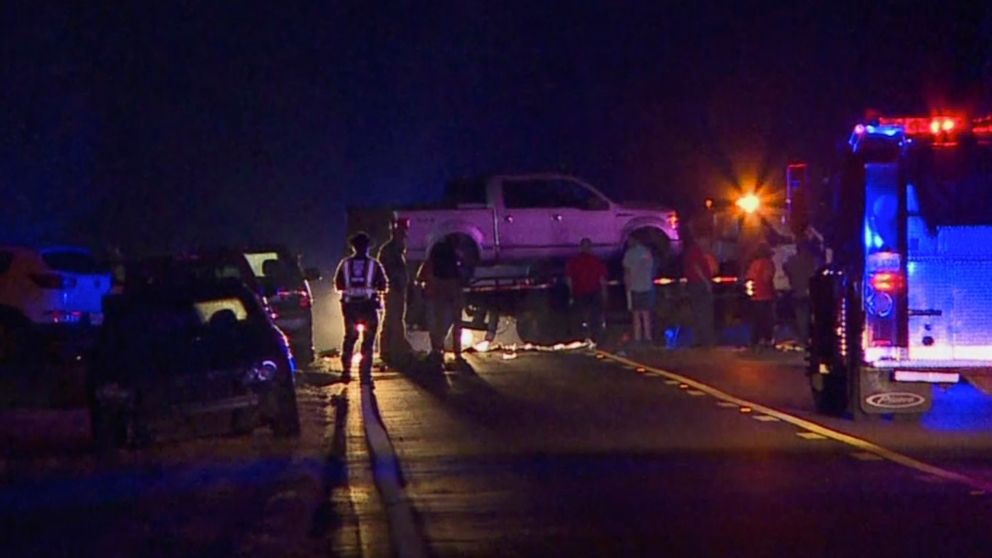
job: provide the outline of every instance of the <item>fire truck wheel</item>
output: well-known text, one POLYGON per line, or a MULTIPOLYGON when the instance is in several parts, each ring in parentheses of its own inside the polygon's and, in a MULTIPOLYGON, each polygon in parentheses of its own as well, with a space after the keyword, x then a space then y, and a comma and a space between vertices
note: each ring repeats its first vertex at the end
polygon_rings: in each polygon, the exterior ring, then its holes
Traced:
POLYGON ((809 381, 816 410, 821 413, 832 415, 842 414, 847 408, 847 397, 846 374, 843 370, 832 369, 826 375, 815 371, 809 374, 809 381))

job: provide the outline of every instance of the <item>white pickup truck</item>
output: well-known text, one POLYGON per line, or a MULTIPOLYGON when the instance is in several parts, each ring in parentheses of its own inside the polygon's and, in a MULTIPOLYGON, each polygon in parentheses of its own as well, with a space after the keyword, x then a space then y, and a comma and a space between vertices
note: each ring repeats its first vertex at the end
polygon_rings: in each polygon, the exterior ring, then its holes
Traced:
POLYGON ((641 238, 665 260, 681 249, 678 231, 678 216, 674 210, 662 207, 622 205, 610 200, 592 186, 574 177, 556 174, 528 174, 495 176, 451 182, 448 186, 444 204, 435 207, 395 211, 394 218, 410 223, 407 244, 409 261, 423 261, 436 241, 454 236, 464 261, 471 266, 523 261, 566 258, 576 254, 581 239, 590 238, 597 254, 608 259, 619 257, 629 236, 641 238))

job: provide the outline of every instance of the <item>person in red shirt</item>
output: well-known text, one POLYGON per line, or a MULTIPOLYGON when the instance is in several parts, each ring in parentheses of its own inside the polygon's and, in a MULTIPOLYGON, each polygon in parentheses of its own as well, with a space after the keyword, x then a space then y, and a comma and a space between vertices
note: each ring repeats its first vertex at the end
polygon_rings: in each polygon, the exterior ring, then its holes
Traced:
POLYGON ((683 263, 687 294, 690 302, 693 345, 698 346, 712 346, 715 342, 714 316, 715 312, 712 279, 717 273, 717 261, 710 251, 708 239, 688 237, 689 242, 684 254, 683 263))
POLYGON ((772 251, 768 243, 760 243, 754 258, 747 269, 746 278, 750 286, 749 290, 751 297, 751 343, 753 348, 757 349, 772 344, 774 332, 774 312, 775 292, 774 285, 775 265, 771 258, 772 251))
POLYGON ((597 343, 601 340, 604 325, 603 308, 606 297, 607 281, 607 269, 605 263, 592 253, 592 244, 590 239, 584 237, 580 243, 580 253, 568 261, 566 265, 565 276, 570 293, 570 302, 574 314, 578 320, 583 325, 588 338, 597 343))

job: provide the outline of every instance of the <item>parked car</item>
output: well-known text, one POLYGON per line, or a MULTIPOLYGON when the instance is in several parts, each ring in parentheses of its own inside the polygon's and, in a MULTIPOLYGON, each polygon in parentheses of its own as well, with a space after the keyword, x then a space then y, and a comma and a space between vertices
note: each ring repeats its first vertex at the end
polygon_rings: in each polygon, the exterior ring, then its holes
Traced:
POLYGON ((421 209, 402 209, 395 212, 395 218, 409 223, 407 254, 410 261, 423 261, 433 245, 444 238, 453 237, 467 266, 473 267, 486 264, 567 258, 577 254, 581 238, 589 238, 598 256, 611 259, 619 257, 628 238, 634 236, 642 240, 656 252, 663 263, 680 250, 677 213, 671 209, 659 206, 620 204, 613 202, 589 184, 570 176, 553 174, 495 176, 451 182, 447 188, 445 202, 439 206, 421 209))
POLYGON ((142 288, 107 297, 105 304, 107 313, 86 378, 94 442, 104 448, 151 441, 178 424, 207 415, 227 415, 232 430, 246 432, 266 424, 279 436, 295 436, 300 431, 294 383, 294 364, 284 335, 273 323, 252 292, 236 281, 199 283, 177 288, 142 288))
POLYGON ((35 340, 51 338, 70 342, 63 345, 72 347, 75 341, 82 341, 93 328, 103 322, 102 298, 111 288, 111 273, 99 264, 87 250, 75 247, 59 246, 46 247, 2 246, 0 250, 0 364, 26 354, 29 345, 35 340))
POLYGON ((255 279, 260 285, 271 310, 275 322, 289 339, 290 345, 297 363, 302 365, 312 362, 314 358, 312 304, 312 296, 309 281, 319 280, 320 276, 319 272, 313 269, 303 270, 295 258, 283 247, 247 247, 243 252, 255 279))
POLYGON ((234 280, 243 284, 253 293, 260 298, 264 298, 264 287, 256 278, 248 262, 239 250, 227 249, 211 249, 180 254, 146 258, 128 263, 125 272, 125 291, 156 286, 168 287, 234 280))

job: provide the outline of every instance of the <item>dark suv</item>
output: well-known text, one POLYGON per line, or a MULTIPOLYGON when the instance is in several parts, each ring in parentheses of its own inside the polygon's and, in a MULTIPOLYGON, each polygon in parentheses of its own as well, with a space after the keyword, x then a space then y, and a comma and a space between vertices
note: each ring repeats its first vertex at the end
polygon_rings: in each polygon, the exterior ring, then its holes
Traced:
POLYGON ((271 320, 252 292, 236 281, 180 287, 151 287, 105 298, 106 317, 87 376, 87 388, 95 442, 102 448, 153 440, 157 435, 199 416, 229 417, 232 430, 247 432, 260 425, 269 425, 278 436, 295 436, 300 431, 294 385, 294 365, 284 336, 271 320))
POLYGON ((253 247, 244 250, 243 254, 268 303, 275 322, 289 339, 294 356, 301 366, 309 363, 314 359, 312 306, 312 296, 308 280, 319 280, 319 273, 311 268, 304 272, 294 257, 284 247, 253 247))

